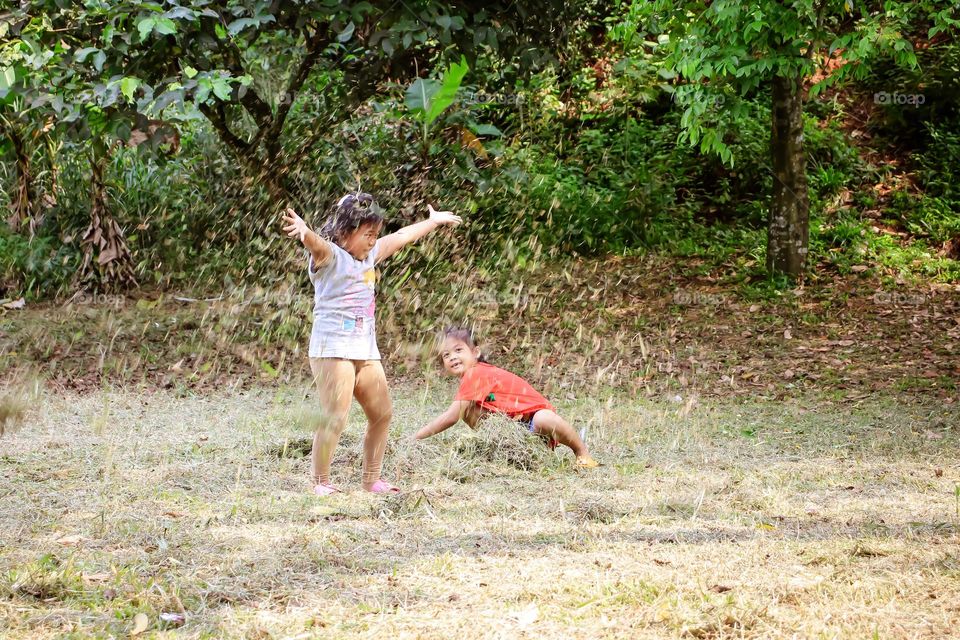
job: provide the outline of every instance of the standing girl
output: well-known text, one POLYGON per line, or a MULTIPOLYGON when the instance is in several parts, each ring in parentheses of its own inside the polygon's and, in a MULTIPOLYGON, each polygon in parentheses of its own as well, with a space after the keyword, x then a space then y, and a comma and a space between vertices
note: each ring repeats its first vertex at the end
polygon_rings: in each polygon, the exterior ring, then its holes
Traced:
POLYGON ((409 244, 416 241, 442 225, 459 225, 463 220, 451 212, 435 210, 429 205, 429 218, 378 239, 384 220, 372 196, 365 193, 347 194, 336 203, 319 234, 311 230, 293 209, 287 208, 283 217, 284 230, 291 237, 299 238, 308 252, 308 273, 315 290, 314 318, 309 347, 310 366, 320 396, 321 416, 314 436, 311 456, 314 493, 324 496, 340 491, 330 483, 330 468, 333 454, 346 423, 352 398, 356 397, 368 420, 364 443, 362 488, 375 493, 396 493, 400 490, 379 477, 392 413, 392 406, 375 336, 375 299, 376 265, 409 244))
POLYGON ((576 466, 583 468, 593 468, 599 465, 591 456, 585 444, 570 424, 557 414, 551 404, 524 379, 512 373, 486 363, 469 329, 449 328, 444 333, 440 349, 440 359, 447 372, 460 378, 461 382, 454 400, 450 407, 415 434, 416 440, 429 437, 445 430, 462 420, 473 429, 486 413, 501 413, 516 420, 531 432, 549 438, 551 449, 559 443, 569 447, 576 456, 576 466))

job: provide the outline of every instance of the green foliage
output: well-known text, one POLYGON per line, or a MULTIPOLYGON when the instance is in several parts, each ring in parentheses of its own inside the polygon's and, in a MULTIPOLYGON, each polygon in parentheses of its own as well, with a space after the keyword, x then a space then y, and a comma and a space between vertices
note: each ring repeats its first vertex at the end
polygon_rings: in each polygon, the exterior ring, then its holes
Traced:
POLYGON ((454 102, 463 79, 469 69, 465 59, 461 57, 460 64, 452 63, 442 75, 440 80, 426 80, 419 78, 407 89, 405 103, 414 115, 425 127, 433 124, 443 111, 447 109, 454 102))
POLYGON ((935 242, 942 243, 955 238, 960 238, 960 116, 942 123, 927 123, 927 129, 930 141, 923 153, 915 154, 914 160, 920 168, 918 172, 924 196, 909 200, 906 222, 911 232, 928 236, 935 242))
MULTIPOLYGON (((197 1, 158 11, 151 3, 29 4, 27 20, 0 49, 0 110, 27 118, 39 187, 57 198, 32 241, 3 229, 2 284, 37 297, 67 290, 77 263, 78 235, 90 220, 88 137, 95 136, 113 151, 106 176, 109 202, 134 254, 139 282, 166 288, 218 289, 252 283, 269 288, 303 284, 299 251, 277 232, 278 187, 314 226, 321 224, 326 207, 346 190, 360 187, 377 195, 393 229, 422 217, 428 202, 459 211, 469 220, 452 241, 430 248, 444 258, 466 254, 492 270, 570 255, 662 251, 685 257, 684 273, 701 276, 723 269, 730 281, 754 288, 781 286, 763 275, 764 233, 772 178, 768 159, 770 108, 763 83, 780 69, 807 69, 757 34, 809 36, 807 4, 795 4, 776 25, 763 9, 714 2, 701 23, 666 12, 668 3, 658 3, 654 14, 642 3, 626 3, 611 16, 595 1, 582 11, 591 21, 570 22, 578 41, 557 43, 565 64, 525 75, 506 49, 524 26, 515 21, 488 33, 493 14, 481 16, 436 3, 413 3, 425 25, 397 7, 310 3, 306 23, 295 25, 272 5, 197 1), (160 116, 180 133, 179 153, 168 155, 117 144, 142 127, 146 115, 160 116), (746 30, 715 49, 689 40, 732 24, 746 30), (304 61, 306 42, 323 27, 326 40, 312 43, 318 60, 292 92, 294 73, 304 61), (41 85, 74 73, 56 92, 40 99, 41 85), (737 44, 761 48, 759 58, 734 52, 737 44), (419 78, 421 69, 447 69, 438 79, 419 78), (51 162, 43 162, 45 139, 56 140, 51 162), (499 96, 493 101, 472 100, 470 91, 499 96), (34 8, 51 10, 46 23, 34 8), (386 33, 368 28, 378 18, 386 33), (480 40, 461 50, 460 39, 480 40)), ((914 158, 920 191, 895 195, 883 213, 920 242, 905 242, 873 231, 864 211, 878 209, 867 188, 879 180, 840 127, 841 108, 821 97, 807 102, 804 136, 809 168, 812 258, 842 272, 865 262, 942 279, 956 277, 956 262, 937 255, 940 245, 958 234, 960 125, 932 111, 914 158)), ((911 63, 890 26, 908 19, 899 8, 887 23, 856 32, 888 39, 861 46, 849 39, 851 67, 889 47, 911 63)), ((396 275, 396 282, 416 282, 451 264, 417 248, 396 275)), ((10 199, 13 172, 9 154, 2 157, 5 198, 10 199)), ((828 19, 822 33, 842 27, 828 19)))
POLYGON ((460 63, 453 63, 448 67, 439 80, 419 78, 410 85, 406 92, 405 103, 422 127, 423 143, 426 149, 429 143, 429 130, 431 126, 444 111, 454 103, 464 77, 469 69, 465 59, 461 57, 460 63))
MULTIPOLYGON (((675 148, 665 144, 654 157, 646 155, 640 142, 659 132, 648 123, 632 119, 621 132, 598 128, 583 130, 564 156, 558 157, 545 145, 529 145, 502 148, 498 169, 474 170, 465 157, 460 158, 458 171, 476 185, 476 191, 467 206, 474 212, 469 232, 476 242, 487 244, 509 241, 530 251, 539 245, 551 251, 589 253, 610 251, 621 252, 641 245, 645 231, 657 216, 669 209, 671 194, 659 183, 662 178, 653 168, 656 162, 668 157, 675 148)), ((490 247, 486 250, 495 255, 495 249, 490 247)))
POLYGON ((955 238, 960 238, 960 208, 956 202, 952 202, 945 198, 924 194, 913 194, 901 191, 894 194, 891 208, 894 215, 901 220, 906 230, 914 236, 928 239, 931 244, 939 246, 955 238))
MULTIPOLYGON (((818 217, 811 229, 811 254, 821 262, 834 268, 841 274, 852 274, 854 266, 878 267, 902 279, 914 279, 919 277, 946 282, 955 282, 960 276, 960 261, 938 255, 938 247, 922 237, 909 241, 878 229, 869 218, 861 217, 860 212, 852 208, 843 208, 828 219, 818 217)), ((913 196, 903 195, 894 197, 896 201, 914 200, 913 196)), ((892 215, 902 215, 897 213, 895 204, 891 211, 892 215)))
POLYGON ((930 194, 951 203, 960 204, 960 115, 953 120, 936 124, 930 123, 926 125, 931 139, 923 154, 918 154, 915 159, 920 166, 920 177, 924 187, 930 194))
POLYGON ((59 242, 57 238, 48 236, 35 238, 30 240, 20 234, 13 233, 6 224, 0 222, 0 297, 9 296, 23 296, 34 299, 68 291, 79 262, 79 257, 74 249, 59 242))
MULTIPOLYGON (((864 79, 874 57, 890 56, 903 66, 918 64, 911 42, 902 34, 910 24, 930 20, 940 31, 958 25, 951 15, 952 3, 931 1, 919 3, 886 2, 884 11, 877 12, 867 3, 856 4, 843 0, 816 2, 809 0, 786 4, 769 0, 745 4, 731 0, 723 0, 704 6, 702 2, 665 0, 647 2, 633 1, 624 20, 630 26, 642 21, 659 39, 649 45, 663 49, 665 68, 681 76, 685 83, 679 87, 675 96, 684 109, 682 139, 699 146, 702 152, 716 153, 729 165, 735 158, 723 139, 733 119, 718 118, 710 106, 722 95, 746 96, 766 86, 773 77, 810 77, 823 57, 835 57, 842 61, 809 90, 812 99, 825 89, 853 78, 864 79)), ((727 109, 738 110, 739 104, 732 101, 727 109)))

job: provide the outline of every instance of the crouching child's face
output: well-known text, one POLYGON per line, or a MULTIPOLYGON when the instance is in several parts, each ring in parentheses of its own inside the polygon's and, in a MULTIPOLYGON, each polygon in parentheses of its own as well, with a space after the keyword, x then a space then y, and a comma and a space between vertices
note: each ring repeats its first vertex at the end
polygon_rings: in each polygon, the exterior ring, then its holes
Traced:
POLYGON ((441 345, 440 356, 442 362, 445 370, 452 375, 461 376, 472 367, 476 365, 480 357, 480 352, 478 347, 471 348, 465 341, 455 337, 446 337, 441 345))

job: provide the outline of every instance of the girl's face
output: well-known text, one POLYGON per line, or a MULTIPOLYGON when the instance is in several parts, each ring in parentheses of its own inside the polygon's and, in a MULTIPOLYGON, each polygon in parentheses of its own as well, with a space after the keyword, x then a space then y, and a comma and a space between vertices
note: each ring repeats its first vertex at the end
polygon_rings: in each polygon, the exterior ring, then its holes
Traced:
POLYGON ((480 350, 475 346, 472 350, 463 340, 453 337, 446 337, 441 347, 440 354, 445 370, 454 375, 461 376, 468 370, 477 364, 480 354, 480 350))
POLYGON ((376 242, 380 233, 382 225, 372 224, 363 224, 355 230, 342 237, 341 247, 359 261, 366 259, 376 242))

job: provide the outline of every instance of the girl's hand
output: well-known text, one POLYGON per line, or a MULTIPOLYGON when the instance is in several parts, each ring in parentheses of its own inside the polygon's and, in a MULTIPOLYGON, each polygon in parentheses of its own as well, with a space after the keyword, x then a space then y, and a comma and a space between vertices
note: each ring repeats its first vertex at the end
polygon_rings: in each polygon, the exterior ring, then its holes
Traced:
POLYGON ((454 226, 461 224, 463 221, 461 217, 456 215, 451 211, 438 211, 428 204, 429 216, 429 220, 439 225, 448 224, 454 226))
POLYGON ((288 207, 285 211, 283 217, 283 221, 288 224, 282 228, 287 233, 289 237, 298 237, 302 242, 309 229, 304 221, 293 209, 288 207))

